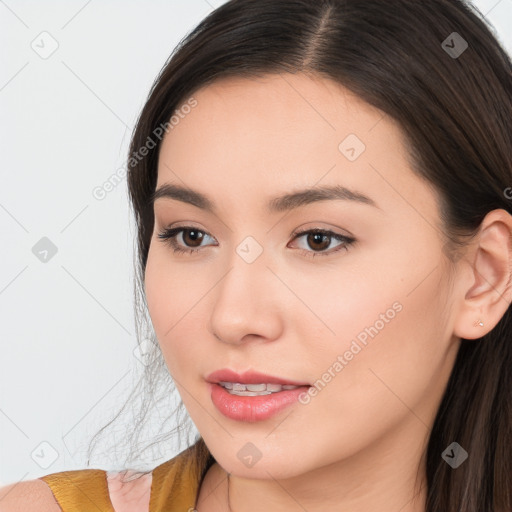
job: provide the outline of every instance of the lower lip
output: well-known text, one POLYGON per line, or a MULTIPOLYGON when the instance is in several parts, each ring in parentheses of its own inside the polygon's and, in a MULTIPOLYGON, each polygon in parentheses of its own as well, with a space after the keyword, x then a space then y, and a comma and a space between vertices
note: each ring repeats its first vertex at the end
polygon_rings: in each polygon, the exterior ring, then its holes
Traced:
POLYGON ((271 394, 256 396, 246 396, 232 395, 224 388, 218 384, 213 383, 209 383, 212 402, 223 415, 234 420, 246 422, 254 422, 266 420, 284 409, 288 406, 298 401, 298 397, 307 390, 310 386, 303 386, 289 390, 284 390, 271 394))

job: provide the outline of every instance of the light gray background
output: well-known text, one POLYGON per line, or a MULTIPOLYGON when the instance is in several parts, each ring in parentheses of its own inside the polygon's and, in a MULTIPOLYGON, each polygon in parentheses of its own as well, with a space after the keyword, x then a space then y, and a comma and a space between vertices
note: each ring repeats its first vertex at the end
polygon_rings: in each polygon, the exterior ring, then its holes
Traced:
MULTIPOLYGON (((153 80, 180 39, 223 0, 83 1, 30 1, 0 0, 0 36, 2 43, 0 78, 1 151, 0 226, 2 237, 0 276, 0 485, 59 471, 86 468, 84 447, 92 434, 109 419, 116 406, 124 400, 143 367, 137 355, 132 305, 134 223, 130 216, 125 179, 101 200, 92 195, 95 188, 100 187, 125 166, 130 134, 153 80), (46 262, 39 261, 31 249, 45 236, 57 247, 57 253, 46 262), (58 48, 47 59, 45 54, 58 42, 58 48)), ((490 20, 508 51, 512 53, 512 0, 479 0, 474 3, 490 20)), ((179 449, 170 445, 159 461, 168 460, 179 449)), ((114 463, 98 461, 97 468, 116 469, 114 463)))

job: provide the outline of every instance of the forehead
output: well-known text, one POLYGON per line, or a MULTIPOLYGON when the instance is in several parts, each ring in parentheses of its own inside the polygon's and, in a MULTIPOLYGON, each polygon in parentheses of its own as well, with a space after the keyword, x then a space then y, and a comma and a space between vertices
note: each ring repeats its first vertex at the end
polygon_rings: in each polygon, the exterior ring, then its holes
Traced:
MULTIPOLYGON (((218 162, 226 171, 228 167, 236 167, 240 170, 247 167, 271 170, 278 172, 285 168, 291 173, 293 168, 303 171, 305 160, 313 154, 322 155, 333 163, 341 157, 339 144, 350 135, 355 135, 367 146, 372 143, 375 148, 400 145, 400 131, 394 122, 377 109, 366 103, 342 86, 328 79, 300 74, 282 74, 253 78, 232 77, 219 80, 196 91, 193 96, 197 103, 195 107, 175 116, 178 121, 164 137, 161 150, 162 160, 186 164, 190 167, 197 165, 204 169, 209 169, 218 162), (369 139, 376 133, 380 136, 369 139)), ((345 167, 356 168, 356 164, 345 167)))
MULTIPOLYGON (((383 115, 381 111, 368 104, 343 86, 329 79, 313 75, 284 73, 251 78, 233 77, 221 79, 196 91, 193 96, 197 101, 197 107, 185 117, 190 118, 188 123, 180 116, 181 131, 194 119, 195 129, 201 124, 210 130, 210 136, 224 128, 228 128, 232 136, 245 134, 249 127, 261 129, 250 134, 256 139, 270 135, 278 134, 276 143, 302 135, 309 140, 317 134, 321 137, 328 133, 335 140, 346 130, 362 135, 370 130, 383 115)), ((398 128, 388 120, 390 127, 398 133, 398 128)))
MULTIPOLYGON (((283 74, 252 78, 224 78, 200 89, 193 94, 197 105, 180 116, 180 121, 165 135, 160 152, 157 187, 164 183, 174 182, 218 196, 219 201, 233 199, 233 193, 269 197, 289 189, 335 184, 365 191, 370 197, 379 198, 378 204, 395 203, 402 197, 414 197, 417 204, 427 193, 424 182, 412 173, 402 132, 397 122, 334 81, 304 74, 283 74), (355 159, 346 158, 347 144, 362 153, 355 159)), ((432 206, 432 197, 428 197, 426 209, 432 206)))

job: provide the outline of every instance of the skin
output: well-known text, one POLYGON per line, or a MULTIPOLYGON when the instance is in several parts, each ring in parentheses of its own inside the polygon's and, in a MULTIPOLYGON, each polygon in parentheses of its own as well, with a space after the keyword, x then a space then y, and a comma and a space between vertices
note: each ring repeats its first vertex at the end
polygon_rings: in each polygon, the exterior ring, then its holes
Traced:
POLYGON ((215 215, 174 199, 163 198, 155 201, 155 227, 147 261, 145 288, 150 315, 164 358, 191 418, 217 461, 204 478, 197 505, 199 512, 228 511, 226 474, 230 473, 230 507, 237 511, 315 511, 326 510, 417 512, 425 510, 424 450, 462 338, 477 339, 495 326, 511 302, 509 281, 511 216, 503 209, 490 212, 461 260, 450 268, 444 253, 436 191, 412 172, 399 125, 333 81, 299 74, 252 79, 231 78, 218 81, 193 94, 199 104, 164 137, 159 159, 157 188, 166 182, 184 185, 210 196, 218 209, 215 215), (296 403, 268 420, 249 424, 224 417, 212 404, 205 377, 215 369, 252 370, 313 384, 350 348, 352 340, 398 302, 402 307, 307 405, 296 403), (286 213, 266 213, 264 206, 268 198, 308 187, 336 184, 358 190, 373 199, 379 208, 349 201, 333 200, 317 202, 286 213), (353 237, 357 242, 335 253, 341 242, 328 238, 321 256, 317 245, 308 244, 308 235, 293 239, 292 231, 320 228, 353 237), (195 254, 177 254, 157 234, 167 227, 192 226, 203 232, 204 240, 195 244, 185 232, 174 239, 181 248, 200 247, 195 254), (236 247, 249 235, 263 247, 263 253, 250 265, 236 253, 236 247), (337 147, 351 133, 363 141, 367 149, 351 163, 337 147), (263 454, 256 464, 248 468, 236 454, 249 441, 263 454), (474 325, 480 318, 485 326, 474 325))

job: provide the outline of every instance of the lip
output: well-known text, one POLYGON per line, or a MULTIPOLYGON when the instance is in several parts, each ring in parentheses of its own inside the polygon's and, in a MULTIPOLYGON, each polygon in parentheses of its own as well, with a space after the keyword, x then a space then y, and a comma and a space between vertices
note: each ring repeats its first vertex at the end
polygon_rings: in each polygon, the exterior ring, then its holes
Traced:
POLYGON ((210 383, 216 384, 220 382, 230 382, 244 384, 250 384, 267 383, 284 385, 305 386, 309 386, 309 383, 296 381, 269 375, 251 370, 242 373, 238 373, 229 369, 222 369, 213 372, 206 377, 205 380, 210 383))
POLYGON ((248 371, 240 373, 227 369, 223 369, 214 372, 206 377, 208 384, 212 402, 221 414, 235 421, 250 422, 255 422, 267 420, 289 406, 298 402, 299 396, 309 388, 310 384, 273 376, 254 371, 248 371), (255 396, 242 396, 230 394, 219 382, 230 382, 244 384, 251 384, 266 383, 297 386, 297 388, 289 390, 283 390, 272 394, 255 396))
POLYGON ((309 386, 301 386, 294 389, 281 391, 267 395, 253 396, 240 396, 231 394, 219 384, 215 383, 208 383, 212 402, 222 415, 233 420, 244 422, 255 422, 267 420, 289 406, 298 402, 299 396, 307 391, 309 386))

